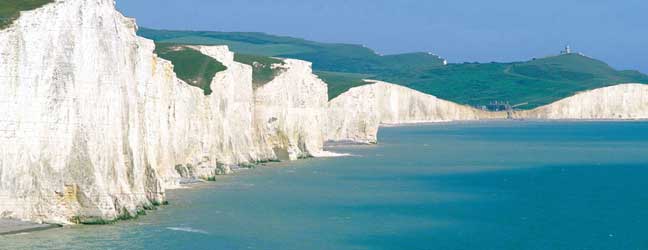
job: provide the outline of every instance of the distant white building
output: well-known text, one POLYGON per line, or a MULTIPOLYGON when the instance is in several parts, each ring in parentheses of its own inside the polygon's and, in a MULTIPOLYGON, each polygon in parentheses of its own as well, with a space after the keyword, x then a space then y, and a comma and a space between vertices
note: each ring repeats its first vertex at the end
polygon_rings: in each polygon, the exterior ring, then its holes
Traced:
POLYGON ((572 53, 571 49, 569 45, 566 45, 564 50, 560 52, 562 53, 560 54, 570 54, 572 53))
POLYGON ((448 63, 448 62, 445 58, 443 61, 443 65, 447 65, 448 63))

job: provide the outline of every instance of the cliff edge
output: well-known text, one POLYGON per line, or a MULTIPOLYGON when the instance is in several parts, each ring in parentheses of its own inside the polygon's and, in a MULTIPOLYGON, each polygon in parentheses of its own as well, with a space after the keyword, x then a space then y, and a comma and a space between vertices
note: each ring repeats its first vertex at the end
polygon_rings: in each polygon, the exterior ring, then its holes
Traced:
POLYGON ((371 84, 353 88, 330 101, 328 109, 329 120, 327 137, 328 141, 367 143, 376 143, 378 130, 380 125, 442 122, 455 121, 464 121, 501 118, 507 118, 502 114, 483 111, 467 106, 454 103, 405 87, 385 82, 375 81, 371 84))
POLYGON ((116 11, 113 0, 58 0, 35 10, 24 12, 9 28, 0 31, 0 110, 3 115, 0 124, 0 217, 52 223, 103 223, 136 216, 143 210, 165 202, 165 188, 177 186, 181 178, 210 178, 230 171, 231 166, 250 164, 271 160, 307 157, 321 153, 326 122, 326 85, 311 72, 309 62, 286 60, 286 69, 272 81, 253 90, 251 66, 234 62, 232 53, 224 46, 198 46, 193 48, 222 62, 229 69, 217 73, 211 84, 213 94, 205 95, 201 89, 188 85, 176 77, 171 63, 155 56, 153 42, 136 35, 136 24, 116 11))
POLYGON ((648 85, 644 84, 628 83, 586 91, 545 106, 540 107, 530 111, 524 111, 518 114, 519 118, 532 119, 548 119, 552 120, 559 119, 603 120, 633 120, 648 119, 648 85))

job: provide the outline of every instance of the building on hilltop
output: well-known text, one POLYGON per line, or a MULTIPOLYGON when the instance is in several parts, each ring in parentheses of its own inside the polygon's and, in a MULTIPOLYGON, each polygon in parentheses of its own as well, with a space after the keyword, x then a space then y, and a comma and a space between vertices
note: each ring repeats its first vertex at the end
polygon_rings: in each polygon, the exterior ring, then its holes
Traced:
POLYGON ((564 50, 562 50, 560 54, 562 55, 563 54, 570 54, 572 53, 571 48, 569 45, 566 45, 564 50))

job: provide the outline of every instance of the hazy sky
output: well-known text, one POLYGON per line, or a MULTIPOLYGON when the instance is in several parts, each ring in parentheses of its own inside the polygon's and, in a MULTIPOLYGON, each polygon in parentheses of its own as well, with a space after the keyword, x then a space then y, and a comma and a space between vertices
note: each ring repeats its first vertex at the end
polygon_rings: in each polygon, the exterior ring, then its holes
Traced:
POLYGON ((319 0, 117 0, 118 7, 128 16, 137 18, 139 25, 154 28, 225 31, 255 31, 299 37, 318 41, 363 44, 385 54, 420 51, 433 52, 446 58, 452 62, 477 61, 508 61, 523 60, 557 53, 568 43, 577 51, 605 61, 620 69, 637 69, 648 73, 648 1, 644 0, 319 0))

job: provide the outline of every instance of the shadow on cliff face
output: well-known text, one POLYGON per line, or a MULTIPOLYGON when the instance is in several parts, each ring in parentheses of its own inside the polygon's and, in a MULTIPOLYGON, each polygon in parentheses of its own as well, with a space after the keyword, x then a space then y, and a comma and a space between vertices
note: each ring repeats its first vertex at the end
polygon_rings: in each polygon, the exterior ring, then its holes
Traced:
POLYGON ((275 147, 273 150, 278 160, 282 161, 286 161, 290 160, 290 157, 288 152, 287 149, 283 148, 275 147))

